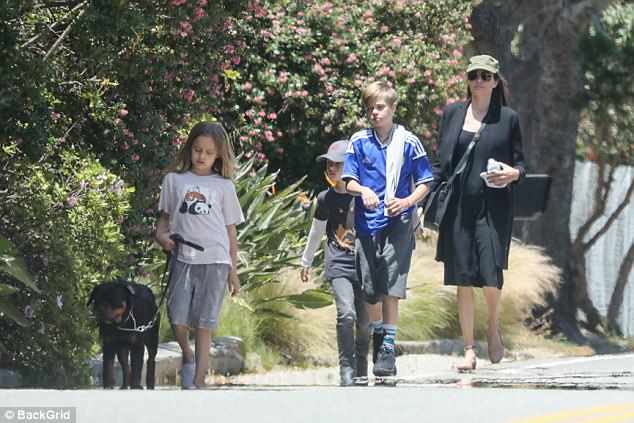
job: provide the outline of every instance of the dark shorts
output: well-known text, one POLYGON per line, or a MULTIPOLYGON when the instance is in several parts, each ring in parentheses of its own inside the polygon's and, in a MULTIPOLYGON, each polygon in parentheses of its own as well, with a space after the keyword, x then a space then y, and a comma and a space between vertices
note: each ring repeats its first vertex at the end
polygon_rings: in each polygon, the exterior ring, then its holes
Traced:
POLYGON ((411 214, 406 214, 392 221, 388 227, 374 236, 364 237, 357 237, 355 242, 356 254, 356 269, 366 297, 366 302, 374 304, 382 300, 383 295, 388 295, 404 299, 406 295, 406 288, 407 278, 410 267, 412 252, 415 245, 415 237, 413 231, 411 214))

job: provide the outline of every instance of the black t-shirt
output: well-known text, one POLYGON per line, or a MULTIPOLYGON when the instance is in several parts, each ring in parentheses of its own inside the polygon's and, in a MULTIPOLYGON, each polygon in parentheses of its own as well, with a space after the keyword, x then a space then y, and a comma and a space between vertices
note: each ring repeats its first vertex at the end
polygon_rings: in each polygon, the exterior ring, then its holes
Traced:
POLYGON ((332 188, 321 192, 318 196, 317 206, 315 211, 314 218, 320 220, 327 221, 326 228, 327 241, 325 251, 325 275, 328 280, 341 277, 345 277, 352 280, 357 280, 355 265, 355 251, 354 204, 352 195, 338 193, 332 188))

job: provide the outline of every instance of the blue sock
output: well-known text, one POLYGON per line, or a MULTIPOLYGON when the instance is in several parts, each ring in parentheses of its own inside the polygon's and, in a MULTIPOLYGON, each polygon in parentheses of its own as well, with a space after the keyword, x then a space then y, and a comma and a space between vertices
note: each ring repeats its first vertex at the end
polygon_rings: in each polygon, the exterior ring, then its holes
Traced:
POLYGON ((383 345, 386 346, 393 351, 395 347, 395 340, 397 329, 397 325, 392 325, 386 324, 384 325, 383 326, 385 331, 385 335, 383 341, 383 345))
POLYGON ((381 318, 380 320, 374 321, 371 322, 370 326, 372 327, 374 335, 375 334, 382 334, 384 330, 383 320, 381 318))

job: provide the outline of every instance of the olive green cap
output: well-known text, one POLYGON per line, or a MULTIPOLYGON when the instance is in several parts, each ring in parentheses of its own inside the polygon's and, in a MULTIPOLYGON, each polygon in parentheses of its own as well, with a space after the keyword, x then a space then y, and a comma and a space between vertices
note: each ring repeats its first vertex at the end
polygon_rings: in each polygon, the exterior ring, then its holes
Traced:
POLYGON ((499 63, 496 59, 491 56, 487 55, 478 55, 470 58, 468 67, 467 72, 479 69, 491 72, 492 73, 497 74, 499 70, 499 63))

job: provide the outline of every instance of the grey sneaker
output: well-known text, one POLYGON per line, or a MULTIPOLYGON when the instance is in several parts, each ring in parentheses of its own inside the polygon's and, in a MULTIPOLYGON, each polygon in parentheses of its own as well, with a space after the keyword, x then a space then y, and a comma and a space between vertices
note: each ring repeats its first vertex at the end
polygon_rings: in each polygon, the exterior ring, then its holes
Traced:
POLYGON ((340 368, 340 386, 344 387, 353 386, 355 385, 355 369, 351 367, 345 366, 344 366, 340 368))
POLYGON ((395 376, 397 372, 395 361, 395 350, 389 347, 384 344, 380 348, 378 353, 377 360, 374 365, 373 372, 375 376, 395 376))

